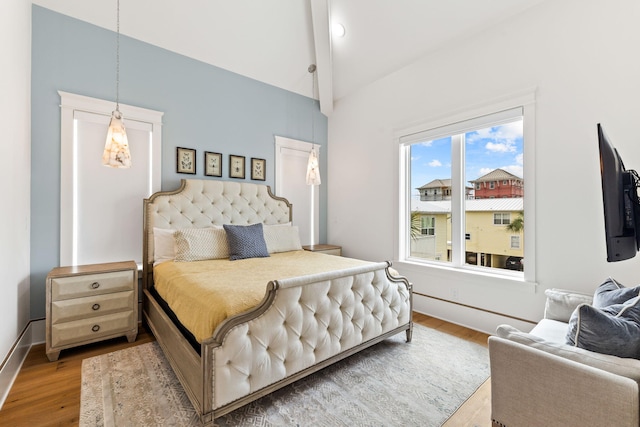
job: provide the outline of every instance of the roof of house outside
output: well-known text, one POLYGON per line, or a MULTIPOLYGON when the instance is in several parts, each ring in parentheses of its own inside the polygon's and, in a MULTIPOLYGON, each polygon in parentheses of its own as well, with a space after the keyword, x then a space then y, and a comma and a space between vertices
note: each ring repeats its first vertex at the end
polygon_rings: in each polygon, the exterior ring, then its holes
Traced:
POLYGON ((430 182, 418 188, 419 190, 421 189, 434 188, 451 187, 451 179, 435 179, 430 182))
POLYGON ((478 182, 495 181, 508 180, 513 179, 522 180, 522 178, 512 174, 502 169, 496 169, 474 180, 468 181, 472 183, 478 182))
MULTIPOLYGON (((465 200, 465 211, 494 211, 498 212, 515 211, 523 211, 523 198, 495 198, 491 199, 475 199, 465 200)), ((427 213, 451 213, 451 201, 421 201, 416 199, 412 199, 411 204, 411 210, 427 213)))

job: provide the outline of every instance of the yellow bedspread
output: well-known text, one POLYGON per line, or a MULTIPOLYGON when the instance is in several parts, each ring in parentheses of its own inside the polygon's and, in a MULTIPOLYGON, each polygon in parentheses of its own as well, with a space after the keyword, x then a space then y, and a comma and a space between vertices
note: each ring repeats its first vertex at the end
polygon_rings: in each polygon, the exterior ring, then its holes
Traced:
POLYGON ((276 280, 332 271, 369 264, 365 261, 300 250, 273 254, 269 257, 230 261, 225 259, 191 262, 164 262, 154 267, 154 279, 156 291, 169 305, 183 325, 201 342, 211 337, 217 326, 226 318, 253 308, 265 297, 267 283, 271 280, 276 280))

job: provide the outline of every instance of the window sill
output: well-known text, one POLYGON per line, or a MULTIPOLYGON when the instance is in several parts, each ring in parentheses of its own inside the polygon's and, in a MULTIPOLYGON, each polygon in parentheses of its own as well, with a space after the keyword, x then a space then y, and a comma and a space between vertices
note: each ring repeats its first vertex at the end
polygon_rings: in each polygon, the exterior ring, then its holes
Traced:
POLYGON ((434 263, 417 262, 410 259, 393 262, 396 269, 419 274, 427 274, 436 277, 445 277, 449 280, 460 281, 470 283, 479 286, 486 286, 490 288, 506 288, 532 294, 536 293, 538 286, 536 282, 527 281, 522 273, 505 270, 499 273, 491 272, 488 268, 468 266, 460 267, 456 267, 434 263))

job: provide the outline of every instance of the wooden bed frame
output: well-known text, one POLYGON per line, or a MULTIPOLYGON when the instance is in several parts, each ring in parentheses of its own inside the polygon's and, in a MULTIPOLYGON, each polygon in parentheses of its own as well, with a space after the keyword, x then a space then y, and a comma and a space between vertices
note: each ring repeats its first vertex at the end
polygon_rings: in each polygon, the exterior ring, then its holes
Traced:
POLYGON ((184 228, 200 228, 227 223, 240 224, 282 224, 292 221, 292 207, 286 199, 275 197, 268 186, 217 180, 182 180, 181 187, 175 191, 156 193, 144 201, 143 281, 143 318, 156 338, 205 426, 211 425, 214 419, 391 336, 404 331, 409 342, 412 334, 412 287, 405 278, 392 275, 389 270, 390 263, 377 263, 350 269, 283 280, 274 280, 265 285, 267 290, 263 301, 252 310, 227 319, 217 328, 212 337, 201 343, 200 355, 193 347, 163 309, 150 290, 153 285, 153 228, 177 229, 184 228), (264 358, 270 358, 269 368, 265 370, 264 358), (280 342, 286 334, 287 343, 280 342), (304 349, 296 353, 292 348, 304 349))

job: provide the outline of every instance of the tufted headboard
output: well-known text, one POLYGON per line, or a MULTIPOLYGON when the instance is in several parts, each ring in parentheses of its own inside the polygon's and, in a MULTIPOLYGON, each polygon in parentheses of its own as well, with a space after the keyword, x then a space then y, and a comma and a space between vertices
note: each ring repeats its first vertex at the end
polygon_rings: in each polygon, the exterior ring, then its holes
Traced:
POLYGON ((143 288, 149 288, 153 282, 154 242, 153 227, 167 229, 202 228, 226 224, 247 225, 257 223, 270 225, 286 223, 292 221, 292 206, 286 199, 274 196, 269 186, 250 183, 214 180, 182 179, 180 188, 174 191, 158 192, 144 200, 143 219, 144 223, 143 252, 143 288))

